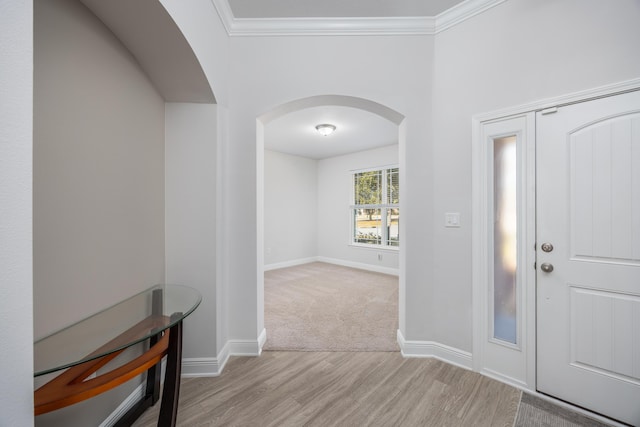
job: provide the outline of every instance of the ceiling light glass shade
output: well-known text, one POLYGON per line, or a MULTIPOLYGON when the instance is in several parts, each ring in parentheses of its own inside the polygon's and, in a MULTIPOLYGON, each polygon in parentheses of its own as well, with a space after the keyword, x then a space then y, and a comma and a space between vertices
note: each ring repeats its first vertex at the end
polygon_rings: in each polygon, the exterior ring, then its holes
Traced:
POLYGON ((316 129, 321 135, 326 136, 330 135, 332 133, 336 130, 336 126, 335 126, 331 124, 320 124, 315 127, 316 129))

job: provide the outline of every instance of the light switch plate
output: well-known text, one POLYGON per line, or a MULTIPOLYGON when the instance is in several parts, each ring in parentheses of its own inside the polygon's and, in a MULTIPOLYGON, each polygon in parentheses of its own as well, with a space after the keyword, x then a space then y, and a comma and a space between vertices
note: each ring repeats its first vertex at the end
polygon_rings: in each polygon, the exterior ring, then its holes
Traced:
POLYGON ((445 213, 445 227, 452 228, 459 228, 460 226, 460 213, 455 212, 457 213, 445 213))

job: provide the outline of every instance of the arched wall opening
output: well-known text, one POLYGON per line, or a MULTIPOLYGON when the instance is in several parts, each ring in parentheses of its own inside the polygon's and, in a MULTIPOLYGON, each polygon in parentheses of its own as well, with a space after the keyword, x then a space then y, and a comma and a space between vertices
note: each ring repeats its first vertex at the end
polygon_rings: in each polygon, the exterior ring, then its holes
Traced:
MULTIPOLYGON (((218 108, 212 88, 195 53, 175 21, 159 1, 145 0, 133 4, 125 0, 105 2, 90 0, 35 0, 34 5, 34 142, 35 260, 34 264, 35 336, 39 337, 101 309, 103 304, 116 302, 145 287, 165 281, 165 206, 172 203, 165 195, 165 173, 174 171, 170 150, 194 143, 199 138, 215 145, 218 108), (82 296, 92 285, 98 289, 74 309, 65 309, 64 294, 82 296), (144 258, 138 265, 131 265, 122 246, 135 248, 129 255, 144 258), (143 32, 138 25, 141 20, 146 22, 143 32), (146 223, 144 227, 136 226, 135 221, 146 223), (134 211, 132 215, 121 215, 128 210, 134 211)), ((176 172, 172 176, 185 175, 185 170, 176 172)))
MULTIPOLYGON (((397 126, 398 156, 398 164, 400 168, 400 176, 402 180, 405 163, 405 131, 406 121, 404 115, 384 105, 364 98, 342 95, 319 95, 291 101, 280 105, 256 118, 256 209, 257 249, 256 253, 257 273, 256 281, 257 285, 257 330, 260 348, 265 344, 266 334, 264 322, 264 279, 265 259, 264 255, 265 235, 265 214, 264 210, 265 198, 264 178, 265 172, 265 161, 264 157, 265 145, 265 129, 271 122, 288 114, 306 109, 325 106, 348 107, 364 111, 385 119, 397 126)), ((399 255, 399 299, 398 303, 400 328, 404 328, 405 308, 405 284, 404 261, 405 255, 401 249, 399 255)), ((404 241, 405 229, 400 227, 400 240, 404 241)), ((402 210, 404 200, 400 199, 400 209, 402 210)))
MULTIPOLYGON (((194 316, 183 346, 184 357, 215 357, 217 336, 216 277, 217 162, 219 109, 210 83, 184 34, 160 1, 148 0, 133 3, 125 1, 35 0, 34 5, 33 189, 34 219, 33 307, 35 338, 40 338, 157 284, 170 282, 189 285, 199 290, 205 300, 194 316), (194 183, 198 186, 192 193, 183 191, 194 183)), ((83 404, 38 417, 36 424, 48 424, 60 419, 60 425, 97 425, 105 420, 138 384, 137 379, 83 404)))

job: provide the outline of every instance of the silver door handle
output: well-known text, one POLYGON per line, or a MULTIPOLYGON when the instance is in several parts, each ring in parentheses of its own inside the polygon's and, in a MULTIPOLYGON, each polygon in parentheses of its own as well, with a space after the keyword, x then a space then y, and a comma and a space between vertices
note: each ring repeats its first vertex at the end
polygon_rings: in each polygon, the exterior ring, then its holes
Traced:
POLYGON ((554 269, 553 265, 549 263, 542 263, 541 266, 540 265, 542 271, 546 273, 551 273, 554 269))
POLYGON ((552 244, 546 242, 541 245, 541 249, 545 252, 549 252, 553 251, 554 248, 552 244))

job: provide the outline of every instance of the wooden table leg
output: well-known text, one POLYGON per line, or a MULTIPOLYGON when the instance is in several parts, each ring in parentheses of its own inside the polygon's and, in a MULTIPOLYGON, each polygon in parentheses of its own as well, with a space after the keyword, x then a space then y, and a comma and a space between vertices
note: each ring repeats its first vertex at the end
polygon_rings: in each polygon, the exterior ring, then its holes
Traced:
POLYGON ((167 360, 160 412, 157 427, 173 427, 176 425, 180 385, 181 373, 182 351, 182 320, 170 328, 167 360))

